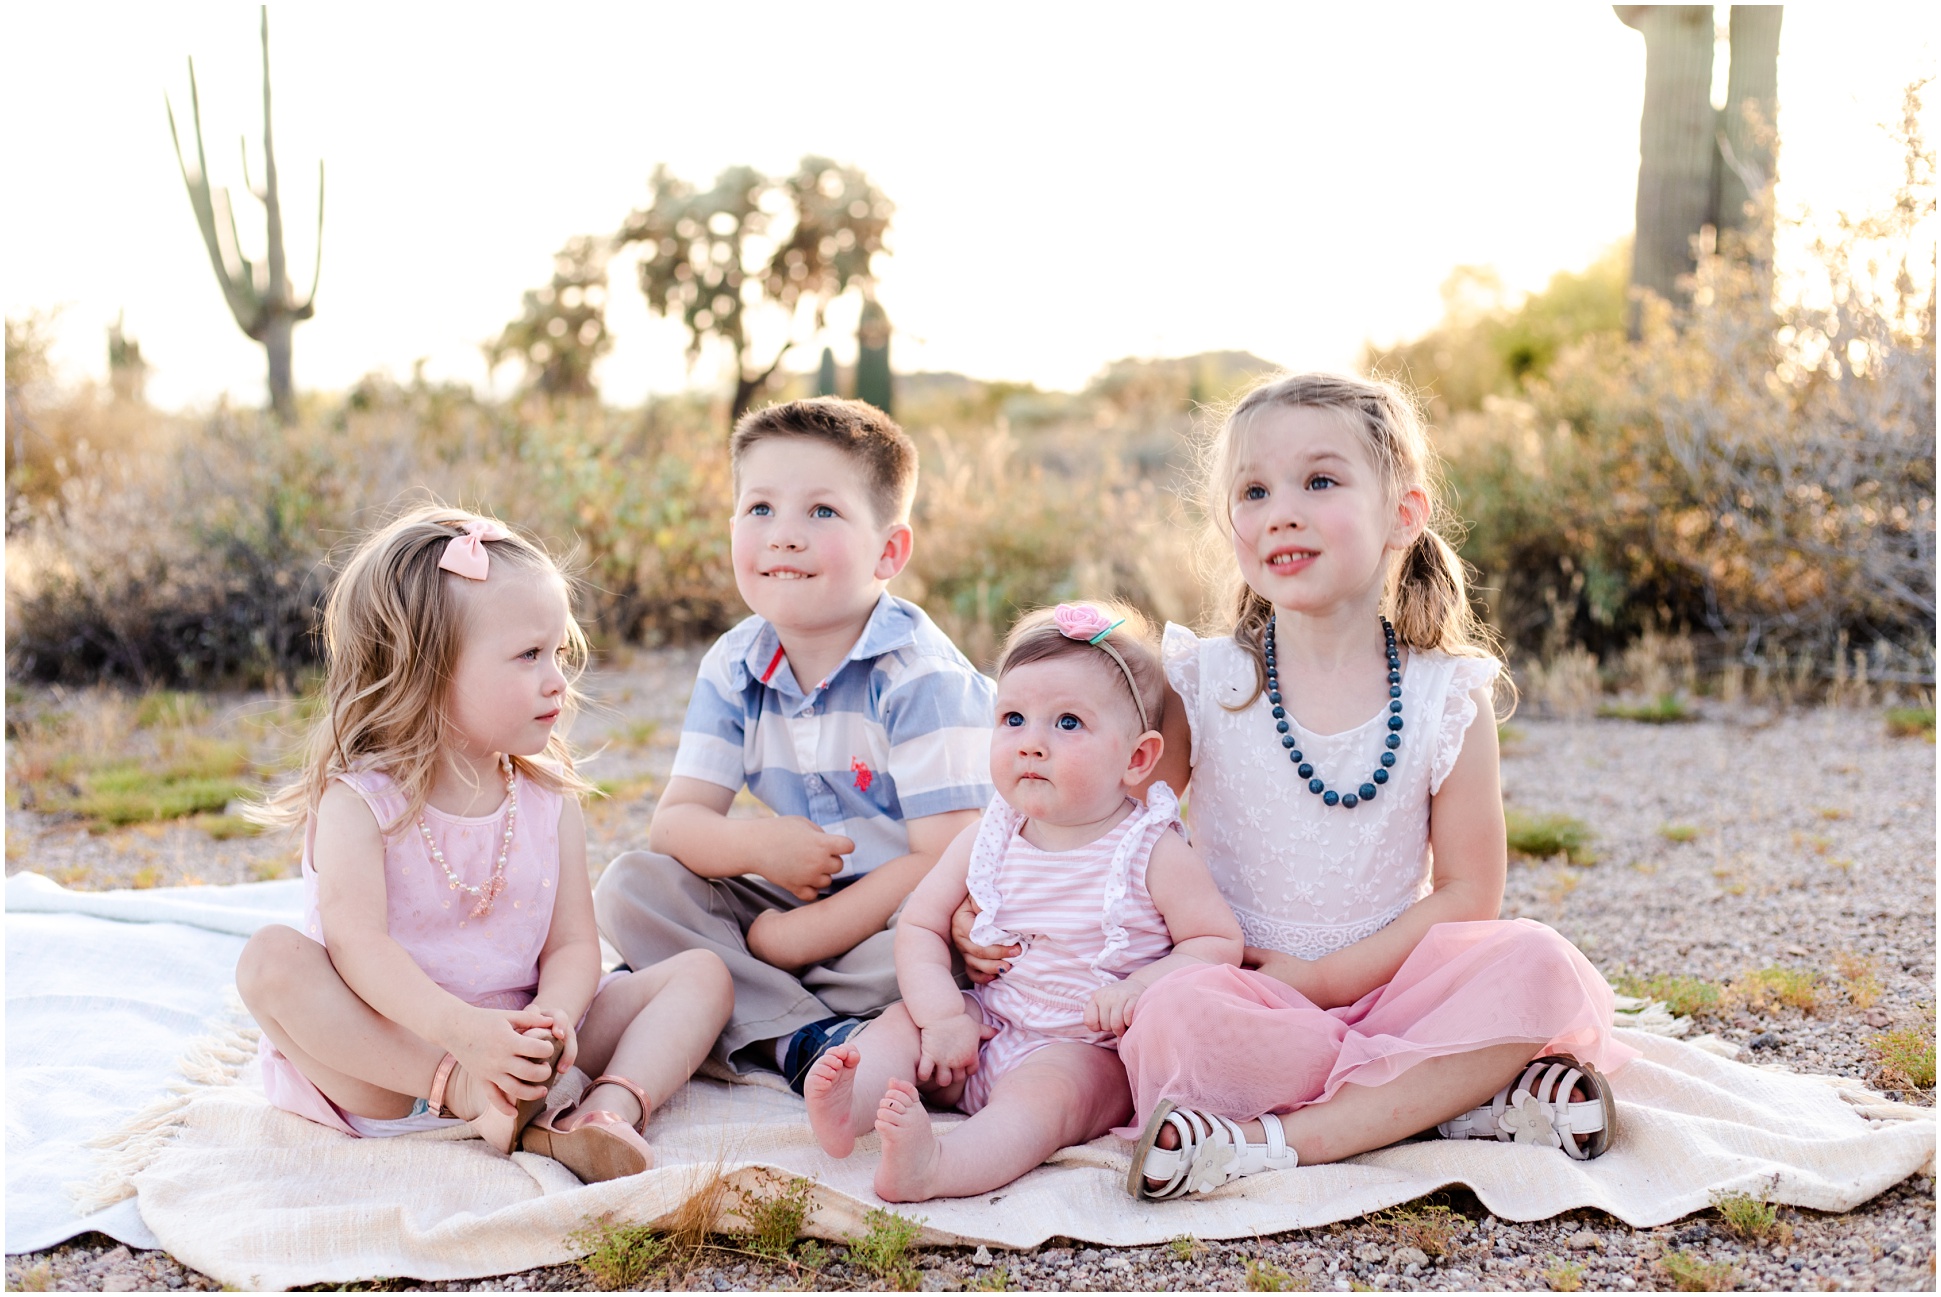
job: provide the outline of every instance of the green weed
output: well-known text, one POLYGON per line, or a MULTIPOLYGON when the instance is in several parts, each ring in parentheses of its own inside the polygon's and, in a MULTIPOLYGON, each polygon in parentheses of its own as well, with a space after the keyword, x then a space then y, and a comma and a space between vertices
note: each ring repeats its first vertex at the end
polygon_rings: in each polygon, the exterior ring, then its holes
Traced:
POLYGON ((1541 1276, 1550 1290, 1556 1292, 1576 1292, 1581 1290, 1585 1267, 1581 1264, 1567 1261, 1557 1263, 1541 1272, 1541 1276))
POLYGON ((1698 715, 1681 696, 1676 694, 1661 694, 1650 703, 1640 704, 1628 704, 1614 703, 1601 705, 1597 710, 1598 717, 1617 719, 1650 724, 1674 724, 1695 721, 1698 715))
POLYGON ((1810 1013, 1819 1005, 1821 990, 1821 977, 1815 971, 1804 969, 1789 969, 1774 966, 1754 971, 1735 984, 1734 990, 1754 1009, 1763 1009, 1774 1003, 1810 1013))
POLYGON ((1169 1241, 1168 1246, 1171 1255, 1174 1260, 1181 1263, 1189 1263, 1207 1251, 1206 1245, 1192 1234, 1180 1234, 1169 1241))
POLYGON ((905 1288, 913 1287, 916 1281, 915 1267, 909 1262, 909 1251, 920 1233, 923 1222, 880 1208, 872 1208, 865 1215, 865 1234, 849 1243, 850 1260, 884 1280, 905 1288))
POLYGON ((241 743, 183 734, 167 743, 159 760, 123 758, 89 769, 74 769, 68 774, 81 788, 71 797, 49 797, 48 808, 80 815, 94 828, 177 819, 198 813, 220 812, 232 801, 253 791, 242 777, 249 768, 246 750, 241 743))
POLYGON ((1935 741, 1935 708, 1931 706, 1890 709, 1886 714, 1886 726, 1888 734, 1893 737, 1924 737, 1931 743, 1935 741))
POLYGON ((732 1213, 744 1221, 748 1228, 742 1235, 747 1251, 775 1261, 785 1260, 807 1217, 814 1209, 813 1183, 802 1177, 784 1178, 764 1171, 761 1186, 738 1189, 739 1204, 732 1213))
POLYGON ((1010 1291, 1008 1272, 1004 1266, 996 1266, 983 1276, 966 1281, 965 1288, 970 1291, 994 1291, 999 1292, 1010 1291))
POLYGON ((1688 843, 1696 839, 1700 832, 1698 827, 1686 824, 1672 824, 1668 823, 1658 828, 1659 835, 1668 841, 1679 844, 1688 843))
POLYGON ((1297 1276, 1280 1266, 1251 1259, 1247 1262, 1245 1276, 1245 1287, 1247 1291, 1268 1292, 1305 1291, 1311 1286, 1305 1276, 1297 1276))
POLYGON ((253 861, 248 867, 252 879, 259 882, 279 880, 289 875, 289 866, 282 860, 253 861))
POLYGON ((1878 1003, 1882 989, 1875 960, 1842 950, 1834 955, 1835 968, 1844 983, 1844 989, 1851 1006, 1864 1011, 1878 1003))
POLYGON ((582 1252, 580 1266, 599 1289, 607 1291, 627 1291, 644 1289, 668 1261, 668 1242, 646 1225, 616 1223, 610 1215, 588 1219, 581 1229, 568 1236, 567 1243, 582 1252))
POLYGON ((147 729, 159 728, 186 729, 201 725, 209 718, 210 708, 205 698, 200 694, 180 691, 165 690, 145 694, 137 705, 135 723, 138 728, 147 729))
POLYGON ((1597 857, 1587 848, 1594 834, 1584 821, 1565 815, 1538 815, 1512 809, 1506 812, 1508 846, 1515 854, 1536 859, 1548 859, 1562 854, 1575 864, 1593 864, 1597 857))
POLYGON ((640 748, 651 746, 662 727, 660 721, 655 719, 638 719, 628 723, 616 731, 615 736, 618 740, 629 747, 640 748))
POLYGON ((1713 1193, 1713 1204, 1724 1224, 1743 1240, 1758 1242, 1770 1237, 1782 1242, 1789 1240, 1792 1232, 1790 1227, 1780 1222, 1777 1206, 1757 1196, 1743 1192, 1713 1193))
POLYGON ((1690 1016, 1716 1010, 1723 1000, 1722 987, 1698 978, 1681 975, 1658 975, 1647 978, 1627 974, 1618 977, 1612 984, 1622 995, 1662 1001, 1674 1016, 1690 1016))
POLYGON ((258 836, 264 831, 263 826, 238 815, 204 813, 196 816, 192 822, 215 840, 224 841, 237 838, 258 836))
POLYGON ((1731 1291, 1736 1287, 1738 1272, 1728 1263, 1707 1261, 1688 1251, 1681 1250, 1667 1255, 1658 1262, 1658 1266, 1671 1281, 1678 1291, 1731 1291))
POLYGON ((800 1266, 811 1271, 819 1271, 824 1269, 830 1264, 830 1256, 828 1250, 819 1240, 804 1240, 795 1250, 795 1260, 800 1266))
POLYGON ((1397 1246, 1414 1246, 1433 1259, 1446 1255, 1461 1232, 1463 1223, 1444 1205, 1428 1205, 1404 1204, 1373 1215, 1369 1219, 1379 1222, 1389 1230, 1397 1246))
POLYGON ((1871 1044, 1888 1078, 1916 1089, 1934 1089, 1936 1077, 1936 1049, 1933 1034, 1918 1028, 1906 1028, 1880 1034, 1871 1044))

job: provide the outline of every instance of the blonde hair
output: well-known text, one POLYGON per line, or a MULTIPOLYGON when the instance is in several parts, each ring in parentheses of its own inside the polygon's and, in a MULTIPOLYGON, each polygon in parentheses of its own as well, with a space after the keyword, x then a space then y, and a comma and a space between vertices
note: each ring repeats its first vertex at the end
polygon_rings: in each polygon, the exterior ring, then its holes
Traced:
MULTIPOLYGON (((1275 409, 1313 409, 1334 412, 1362 438, 1392 505, 1411 489, 1420 489, 1428 499, 1429 515, 1420 534, 1406 552, 1389 564, 1381 605, 1403 646, 1470 657, 1501 656, 1497 633, 1477 614, 1468 597, 1468 569, 1449 539, 1459 531, 1444 502, 1439 463, 1414 396, 1393 381, 1323 373, 1280 375, 1256 385, 1229 406, 1203 449, 1201 502, 1209 531, 1209 550, 1216 544, 1231 556, 1233 488, 1248 431, 1260 412, 1275 409)), ((1249 706, 1267 686, 1263 638, 1274 611, 1272 603, 1248 587, 1230 557, 1221 567, 1232 612, 1231 635, 1256 665, 1256 690, 1240 707, 1249 706)))
MULTIPOLYGON (((307 753, 299 777, 249 810, 251 819, 270 826, 289 827, 308 822, 333 776, 359 769, 380 769, 396 783, 407 804, 397 822, 381 826, 387 836, 420 816, 436 774, 440 751, 451 741, 447 694, 461 651, 469 613, 460 589, 477 583, 438 568, 446 548, 468 523, 487 520, 467 511, 434 505, 417 508, 362 540, 332 586, 325 608, 323 635, 325 670, 323 707, 308 736, 307 753)), ((545 788, 575 797, 593 790, 574 770, 569 745, 557 728, 538 757, 512 756, 514 768, 545 788)), ((485 543, 494 576, 508 569, 546 574, 571 589, 571 581, 546 552, 529 539, 514 533, 485 543)), ((588 645, 580 626, 568 615, 563 710, 575 709, 582 700, 573 685, 587 661, 588 645)))
POLYGON ((1085 656, 1127 690, 1126 699, 1143 707, 1150 729, 1160 730, 1164 704, 1164 680, 1156 628, 1136 607, 1114 600, 1084 601, 1111 621, 1124 620, 1108 637, 1128 669, 1122 672, 1109 653, 1089 642, 1065 636, 1054 622, 1055 609, 1041 608, 1027 613, 1013 625, 999 653, 996 672, 999 678, 1015 666, 1063 657, 1085 656))

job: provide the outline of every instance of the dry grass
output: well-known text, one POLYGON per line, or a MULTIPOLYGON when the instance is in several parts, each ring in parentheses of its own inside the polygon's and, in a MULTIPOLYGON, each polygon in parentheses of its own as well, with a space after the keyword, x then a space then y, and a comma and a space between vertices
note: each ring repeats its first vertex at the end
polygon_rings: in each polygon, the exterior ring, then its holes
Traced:
POLYGON ((1724 1001, 1724 991, 1719 985, 1686 975, 1657 975, 1649 977, 1622 974, 1613 979, 1613 987, 1622 995, 1663 1002, 1674 1016, 1694 1016, 1718 1010, 1724 1001))
POLYGON ((1386 1226, 1398 1247, 1414 1246, 1433 1259, 1447 1255, 1466 1227, 1468 1222, 1457 1216, 1445 1205, 1436 1205, 1419 1202, 1401 1205, 1372 1215, 1368 1219, 1386 1226))
POLYGON ((1692 1252, 1682 1250, 1666 1255, 1656 1264, 1678 1291, 1733 1291, 1738 1284, 1738 1271, 1728 1263, 1707 1261, 1692 1252))
POLYGON ((1549 1289, 1555 1292, 1576 1292, 1581 1290, 1585 1266, 1574 1262, 1562 1261, 1555 1263, 1543 1271, 1541 1276, 1549 1289))
POLYGON ((1753 1011, 1763 1011, 1776 1005, 1811 1013, 1822 1005, 1824 988, 1821 975, 1811 969, 1774 967, 1750 971, 1733 984, 1734 995, 1753 1011))
POLYGON ((1550 859, 1561 855, 1572 863, 1582 865, 1595 863, 1597 856, 1588 848, 1594 834, 1584 821, 1567 815, 1532 813, 1509 807, 1506 811, 1507 842, 1511 852, 1530 859, 1550 859))
POLYGON ((1932 1027, 1924 1026, 1883 1032, 1871 1045, 1880 1061, 1884 1079, 1911 1089, 1933 1090, 1936 1077, 1936 1048, 1932 1027))
POLYGON ((1856 1009, 1865 1010, 1877 1004, 1883 991, 1876 959, 1841 950, 1833 956, 1834 967, 1840 978, 1849 1003, 1856 1009))
POLYGON ((1791 1226, 1779 1220, 1779 1208, 1761 1197, 1743 1192, 1713 1194, 1713 1204, 1722 1222, 1739 1238, 1755 1243, 1769 1241, 1783 1246, 1791 1241, 1793 1231, 1791 1226))

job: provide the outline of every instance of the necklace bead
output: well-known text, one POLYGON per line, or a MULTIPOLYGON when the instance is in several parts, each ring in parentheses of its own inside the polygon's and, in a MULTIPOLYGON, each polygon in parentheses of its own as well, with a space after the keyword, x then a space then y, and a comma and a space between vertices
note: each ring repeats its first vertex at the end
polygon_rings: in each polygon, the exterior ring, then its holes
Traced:
POLYGON ((474 885, 464 883, 450 867, 433 837, 423 813, 418 817, 418 827, 431 857, 447 877, 450 889, 464 892, 478 899, 469 916, 482 919, 490 914, 495 900, 505 889, 505 872, 518 814, 518 805, 514 769, 509 755, 501 754, 500 761, 507 788, 507 818, 501 846, 492 874, 484 884, 474 885))
POLYGON ((1325 806, 1351 809, 1376 797, 1380 787, 1388 782, 1404 725, 1399 654, 1393 626, 1385 616, 1381 618, 1388 669, 1389 698, 1385 750, 1379 756, 1380 765, 1353 791, 1344 793, 1327 787, 1325 780, 1315 775, 1313 765, 1305 760, 1288 721, 1278 678, 1275 635, 1278 618, 1274 615, 1266 629, 1263 655, 1267 679, 1267 692, 1281 744, 1311 793, 1318 795, 1325 806))

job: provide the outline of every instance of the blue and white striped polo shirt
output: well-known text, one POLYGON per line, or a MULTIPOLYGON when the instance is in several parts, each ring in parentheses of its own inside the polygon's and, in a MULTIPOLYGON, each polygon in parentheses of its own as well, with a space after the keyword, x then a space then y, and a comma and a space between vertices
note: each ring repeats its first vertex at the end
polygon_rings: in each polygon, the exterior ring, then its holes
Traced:
POLYGON ((795 679, 773 626, 759 615, 751 616, 719 638, 702 660, 671 773, 751 793, 779 816, 802 816, 857 843, 840 877, 859 876, 909 851, 906 820, 988 805, 995 791, 989 777, 989 735, 994 722, 995 688, 915 604, 883 594, 856 645, 828 679, 805 692, 795 679))

